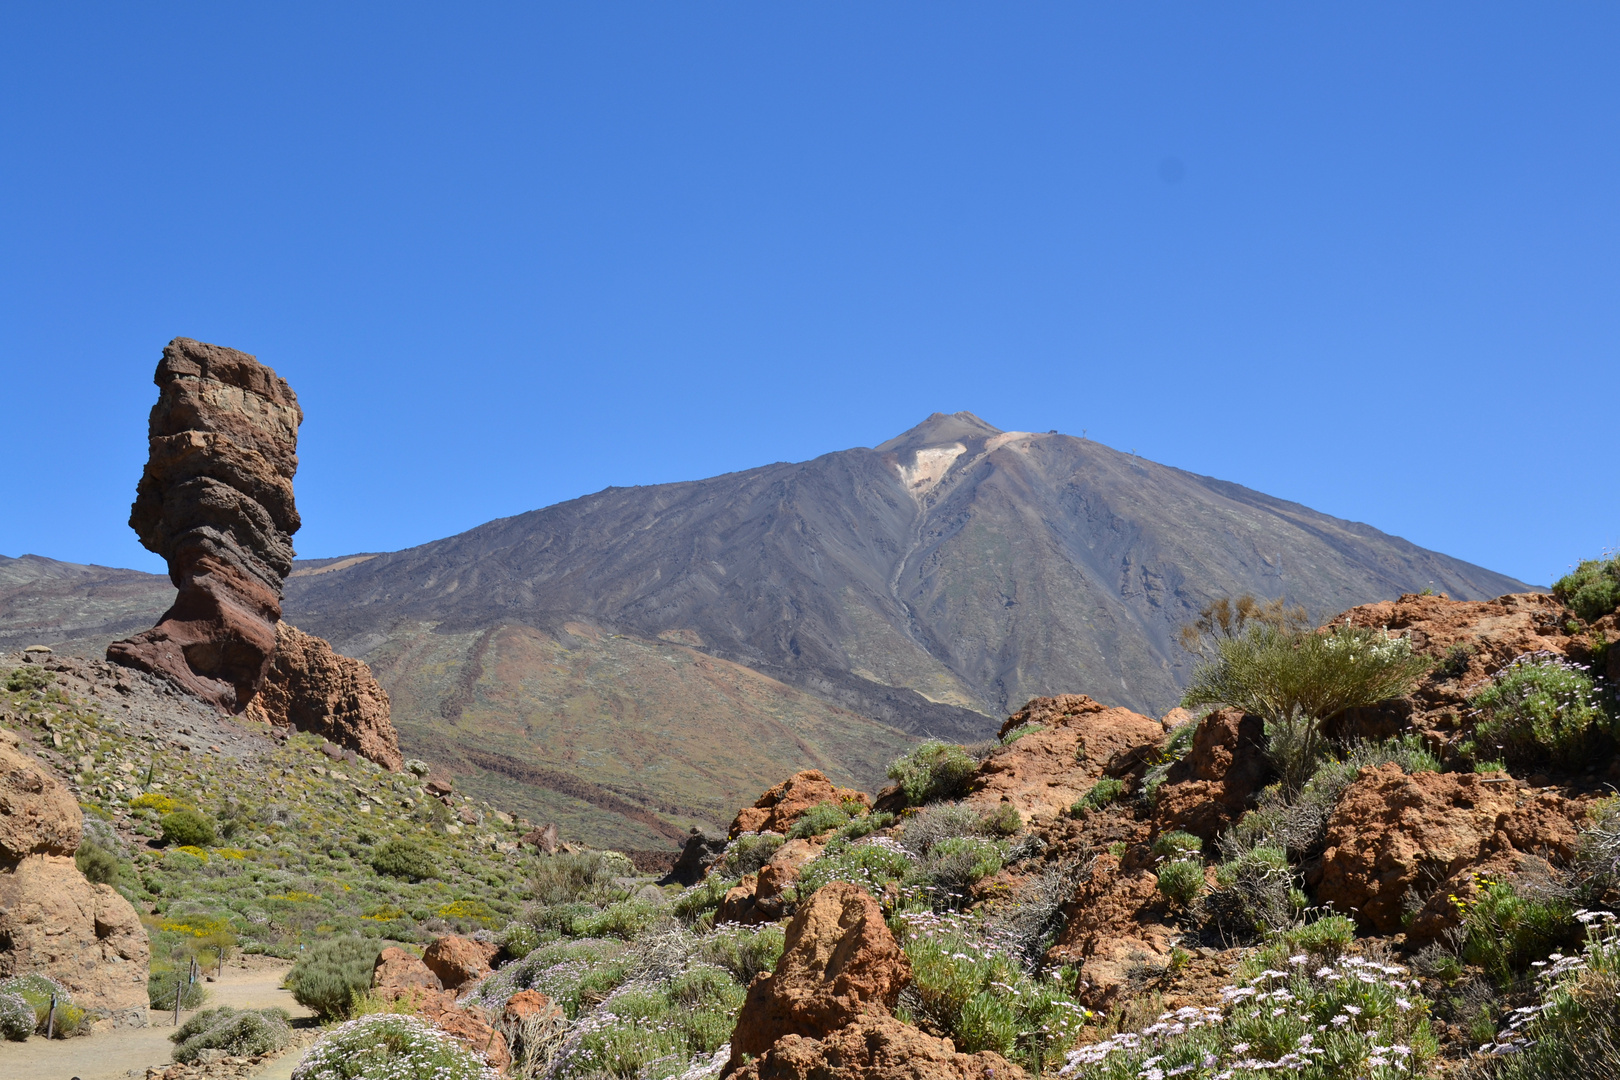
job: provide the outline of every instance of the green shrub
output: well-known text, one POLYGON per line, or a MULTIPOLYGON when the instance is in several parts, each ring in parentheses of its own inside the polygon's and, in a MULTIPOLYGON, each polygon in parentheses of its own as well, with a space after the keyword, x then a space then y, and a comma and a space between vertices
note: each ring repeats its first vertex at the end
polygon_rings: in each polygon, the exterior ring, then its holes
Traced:
POLYGON ((521 960, 542 943, 542 931, 530 922, 513 922, 505 928, 498 939, 503 953, 510 960, 521 960))
POLYGON ((1343 954, 1355 937, 1356 925, 1353 919, 1342 915, 1333 914, 1325 916, 1305 925, 1284 931, 1279 938, 1284 950, 1290 954, 1304 953, 1310 956, 1334 960, 1343 954))
POLYGON ((1174 831, 1160 835, 1153 843, 1152 848, 1154 854, 1164 859, 1177 859, 1200 856, 1204 847, 1202 839, 1192 834, 1182 831, 1174 831))
POLYGON ((196 1009, 205 1002, 207 995, 202 982, 190 982, 188 970, 164 969, 150 971, 148 979, 148 995, 150 1008, 169 1011, 175 1007, 177 985, 181 989, 180 1004, 183 1009, 196 1009))
POLYGON ((1480 966, 1497 985, 1505 990, 1529 970, 1532 963, 1543 959, 1556 946, 1572 943, 1581 936, 1571 904, 1557 896, 1539 896, 1515 889, 1512 884, 1475 875, 1476 895, 1472 901, 1456 901, 1462 911, 1467 934, 1462 953, 1465 960, 1480 966))
POLYGON ((1216 638, 1214 659, 1198 666, 1184 695, 1183 706, 1230 705, 1261 717, 1266 721, 1268 744, 1286 791, 1297 791, 1312 774, 1322 743, 1322 726, 1349 709, 1369 705, 1408 693, 1433 664, 1429 659, 1412 653, 1407 637, 1390 637, 1383 632, 1341 624, 1324 633, 1289 629, 1271 622, 1252 625, 1240 636, 1216 638))
POLYGON ((382 946, 375 940, 357 937, 337 937, 318 941, 310 945, 288 973, 286 985, 297 1001, 324 1019, 348 1017, 355 997, 370 988, 373 968, 382 946))
POLYGON ((613 937, 628 940, 636 937, 655 923, 664 910, 644 900, 633 898, 614 903, 596 914, 577 920, 572 929, 575 937, 613 937))
POLYGON ((737 884, 737 879, 727 878, 716 872, 711 874, 700 882, 684 890, 672 900, 671 911, 676 917, 686 923, 693 923, 717 910, 727 891, 737 884))
POLYGON ((1091 789, 1071 806, 1071 814, 1078 816, 1088 810, 1099 810, 1116 800, 1124 792, 1124 784, 1121 779, 1110 777, 1103 777, 1094 784, 1091 789))
POLYGON ((983 834, 1004 837, 1013 836, 1023 828, 1023 821, 1017 810, 1010 802, 997 803, 995 808, 983 814, 978 823, 979 829, 983 834))
POLYGON ((961 796, 978 768, 977 762, 959 745, 948 744, 938 740, 927 740, 910 753, 897 759, 888 766, 888 778, 897 782, 911 805, 919 805, 936 800, 954 798, 961 796))
POLYGON ((1506 756, 1529 760, 1549 757, 1571 763, 1589 748, 1603 718, 1593 683, 1585 669, 1547 651, 1521 656, 1495 674, 1490 683, 1470 697, 1470 704, 1482 717, 1475 730, 1475 743, 1483 747, 1501 747, 1506 756))
POLYGON ((1205 883, 1203 863, 1187 859, 1183 859, 1160 864, 1157 870, 1157 887, 1159 892, 1172 901, 1183 906, 1189 904, 1203 891, 1205 883))
POLYGON ((1044 729, 1044 725, 1036 722, 1026 722, 1012 729, 1004 736, 1000 740, 1001 745, 1010 745, 1024 736, 1044 729))
POLYGON ((1588 623, 1594 621, 1620 608, 1620 554, 1605 559, 1584 560, 1569 574, 1559 579, 1553 586, 1553 595, 1588 623))
POLYGON ((962 890, 999 871, 1002 867, 1005 852, 1002 844, 975 837, 949 837, 935 844, 929 853, 924 868, 931 884, 949 890, 962 890))
POLYGON ((795 883, 796 897, 802 901, 822 886, 834 880, 848 881, 861 886, 876 896, 882 896, 886 884, 904 882, 918 872, 918 866, 908 852, 897 843, 885 838, 870 838, 852 843, 834 839, 828 843, 821 857, 804 865, 795 883))
POLYGON ((32 1030, 45 1034, 48 1022, 56 1038, 66 1038, 77 1034, 90 1022, 85 1010, 75 1004, 66 988, 48 977, 36 973, 0 979, 0 995, 15 995, 22 998, 33 1013, 35 1022, 32 1030), (54 1021, 50 1019, 53 994, 56 1002, 54 1021))
POLYGON ((481 1059, 452 1038, 419 1018, 380 1012, 342 1024, 315 1044, 293 1073, 293 1080, 360 1080, 364 1078, 385 1078, 389 1080, 485 1080, 489 1075, 481 1059))
POLYGON ((785 926, 776 922, 753 928, 732 924, 718 928, 702 940, 696 954, 698 960, 724 968, 743 986, 748 986, 759 973, 773 970, 783 951, 785 942, 785 926))
POLYGON ((0 993, 0 1036, 11 1041, 24 1041, 36 1030, 37 1018, 33 1008, 22 995, 10 992, 0 993))
POLYGON ((11 671, 6 678, 5 689, 14 693, 43 689, 55 680, 55 674, 35 665, 25 665, 11 671))
POLYGON ((98 884, 115 884, 119 877, 120 865, 116 855, 92 841, 83 841, 75 854, 75 862, 79 870, 90 882, 98 884))
POLYGON ((194 809, 182 808, 165 815, 159 820, 163 842, 167 845, 205 847, 213 844, 216 838, 214 823, 194 809))
POLYGON ((816 805, 808 810, 796 821, 787 834, 788 839, 816 837, 847 824, 853 815, 839 803, 827 801, 816 805))
POLYGON ((370 864, 374 871, 381 875, 414 882, 439 877, 439 871, 431 851, 419 841, 402 838, 392 838, 375 847, 371 853, 370 864))
POLYGON ((846 840, 853 840, 862 838, 893 825, 897 819, 895 815, 886 811, 866 814, 852 819, 837 831, 836 836, 846 840))
POLYGON ((194 1063, 204 1050, 221 1050, 231 1056, 251 1056, 275 1052, 287 1046, 291 1039, 288 1014, 280 1009, 247 1010, 239 1011, 227 1006, 198 1012, 168 1037, 176 1044, 172 1057, 177 1063, 194 1063))
POLYGON ((745 832, 732 839, 717 865, 728 877, 739 878, 748 874, 757 873, 783 844, 786 838, 779 834, 768 832, 759 833, 745 832))
POLYGON ((530 920, 541 934, 564 935, 572 935, 574 926, 582 919, 587 919, 599 910, 593 905, 582 901, 541 906, 531 910, 528 914, 530 920))
POLYGON ((1222 928, 1244 934, 1254 934, 1292 928, 1301 905, 1296 886, 1296 877, 1283 847, 1263 844, 1237 853, 1217 868, 1217 890, 1206 902, 1222 928))

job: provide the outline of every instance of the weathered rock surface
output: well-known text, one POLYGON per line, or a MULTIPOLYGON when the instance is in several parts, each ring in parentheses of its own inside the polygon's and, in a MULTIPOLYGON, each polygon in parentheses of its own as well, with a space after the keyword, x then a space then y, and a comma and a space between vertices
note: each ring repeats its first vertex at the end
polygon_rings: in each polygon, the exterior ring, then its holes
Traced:
POLYGON ((958 1053, 948 1040, 936 1038, 889 1016, 863 1016, 819 1039, 793 1034, 783 1037, 760 1056, 732 1074, 742 1080, 1021 1080, 1026 1072, 994 1052, 958 1053))
POLYGON ((1168 960, 1176 930, 1163 922, 1163 900, 1157 890, 1157 877, 1146 869, 1126 870, 1112 854, 1102 854, 1096 857, 1089 878, 1079 885, 1066 910, 1067 919, 1058 938, 1048 952, 1048 960, 1081 966, 1082 998, 1091 1006, 1106 1007, 1127 984, 1133 967, 1163 968, 1168 960))
POLYGON ((165 677, 190 693, 231 711, 240 711, 253 696, 275 649, 283 581, 292 568, 291 536, 301 525, 293 499, 297 433, 303 415, 287 382, 246 353, 179 337, 166 346, 154 378, 161 392, 149 420, 149 455, 129 521, 145 547, 166 559, 179 596, 154 628, 108 647, 109 660, 165 677))
POLYGON ((836 786, 819 770, 804 770, 770 788, 751 807, 742 809, 731 824, 729 835, 734 838, 741 833, 767 831, 786 833, 805 812, 822 803, 853 801, 865 806, 870 805, 870 798, 863 792, 836 786))
POLYGON ((1165 739, 1161 722, 1125 709, 1106 707, 1084 695, 1063 695, 1058 697, 1033 699, 1003 724, 1002 735, 1027 722, 1042 723, 1042 729, 1025 734, 1009 745, 993 752, 981 765, 966 801, 978 807, 1009 801, 1026 820, 1036 816, 1060 816, 1103 775, 1125 772, 1165 739))
POLYGON ((244 712, 247 718, 317 734, 394 772, 403 765, 397 734, 391 722, 389 698, 364 662, 337 654, 326 641, 307 634, 283 621, 276 625, 276 648, 259 690, 244 712))
POLYGON ((745 925, 755 925, 778 920, 788 913, 788 890, 797 881, 801 867, 821 855, 825 844, 810 839, 796 838, 783 844, 757 873, 746 875, 726 893, 716 914, 716 923, 736 922, 745 925))
POLYGON ((1159 791, 1154 813, 1156 832, 1187 831, 1209 843, 1239 819, 1250 806, 1266 779, 1268 768, 1265 752, 1264 724, 1261 718, 1230 709, 1211 713, 1200 722, 1187 755, 1171 767, 1159 791))
POLYGON ((421 959, 401 948, 392 946, 382 949, 374 965, 371 987, 395 998, 405 992, 424 990, 439 992, 443 987, 441 980, 421 959))
POLYGON ((694 827, 683 846, 682 850, 668 873, 658 881, 659 885, 678 884, 689 887, 701 881, 710 866, 724 851, 728 841, 726 837, 710 835, 694 827))
POLYGON ((17 749, 17 738, 12 732, 0 732, 0 864, 14 864, 30 855, 71 855, 76 851, 81 838, 82 814, 71 793, 57 781, 43 765, 17 749))
POLYGON ((422 962, 439 980, 446 989, 458 990, 488 974, 492 969, 491 965, 499 950, 499 946, 454 935, 434 939, 424 951, 422 962))
MULTIPOLYGON (((1564 861, 1573 856, 1577 840, 1576 824, 1585 814, 1584 806, 1551 793, 1529 794, 1503 775, 1421 772, 1408 776, 1392 763, 1373 769, 1363 769, 1341 797, 1328 823, 1326 847, 1319 866, 1309 875, 1318 899, 1385 935, 1399 931, 1407 892, 1412 891, 1420 901, 1433 896, 1460 874, 1496 859, 1493 865, 1516 864, 1515 853, 1564 861)), ((1410 929, 1420 937, 1442 929, 1445 921, 1438 912, 1410 929)))
POLYGON ((877 900, 856 885, 835 881, 819 889, 797 912, 787 928, 783 953, 772 973, 758 975, 750 986, 731 1040, 732 1055, 726 1071, 739 1069, 746 1057, 761 1055, 788 1035, 819 1039, 863 1016, 888 1017, 903 986, 911 980, 910 966, 884 920, 877 900))

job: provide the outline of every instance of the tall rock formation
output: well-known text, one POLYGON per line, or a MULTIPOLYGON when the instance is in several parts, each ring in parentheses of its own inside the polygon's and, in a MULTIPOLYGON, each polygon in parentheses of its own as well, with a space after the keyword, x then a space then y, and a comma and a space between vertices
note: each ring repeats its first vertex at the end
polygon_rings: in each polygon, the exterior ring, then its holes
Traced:
POLYGON ((129 521, 145 547, 166 559, 178 596, 154 628, 108 647, 108 660, 152 673, 225 710, 319 734, 395 771, 402 763, 387 696, 364 663, 337 655, 327 643, 280 622, 282 589, 294 557, 291 538, 300 526, 292 480, 297 468, 297 433, 304 416, 288 383, 248 353, 178 337, 166 345, 154 379, 161 393, 149 419, 149 455, 129 521))
POLYGON ((304 416, 288 383, 247 353, 177 337, 166 346, 154 377, 161 393, 149 419, 149 455, 129 521, 145 547, 165 558, 179 595, 154 628, 108 647, 108 660, 157 674, 197 696, 231 711, 241 711, 256 691, 275 650, 283 581, 292 568, 292 535, 301 526, 293 496, 297 432, 304 416))

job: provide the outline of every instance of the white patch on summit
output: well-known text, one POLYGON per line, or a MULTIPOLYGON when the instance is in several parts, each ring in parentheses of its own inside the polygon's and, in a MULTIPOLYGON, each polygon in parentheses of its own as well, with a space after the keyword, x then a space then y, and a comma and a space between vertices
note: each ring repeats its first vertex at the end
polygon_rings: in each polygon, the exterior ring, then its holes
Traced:
POLYGON ((966 452, 966 447, 958 442, 947 446, 925 448, 915 451, 913 463, 909 466, 897 463, 897 468, 903 483, 913 496, 920 499, 938 485, 956 459, 966 452))

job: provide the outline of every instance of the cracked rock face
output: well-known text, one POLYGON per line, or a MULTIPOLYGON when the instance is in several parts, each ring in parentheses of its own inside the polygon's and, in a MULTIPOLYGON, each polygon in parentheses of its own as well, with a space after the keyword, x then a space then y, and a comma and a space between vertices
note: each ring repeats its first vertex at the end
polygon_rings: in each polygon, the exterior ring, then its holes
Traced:
POLYGON ((155 628, 109 647, 108 660, 159 675, 195 695, 230 711, 240 711, 252 698, 275 652, 283 581, 292 568, 292 535, 300 526, 293 493, 298 428, 304 416, 288 383, 246 353, 179 337, 166 346, 154 379, 161 392, 149 420, 149 455, 129 521, 145 547, 166 559, 179 596, 155 628))

